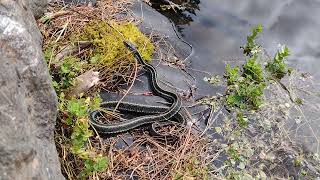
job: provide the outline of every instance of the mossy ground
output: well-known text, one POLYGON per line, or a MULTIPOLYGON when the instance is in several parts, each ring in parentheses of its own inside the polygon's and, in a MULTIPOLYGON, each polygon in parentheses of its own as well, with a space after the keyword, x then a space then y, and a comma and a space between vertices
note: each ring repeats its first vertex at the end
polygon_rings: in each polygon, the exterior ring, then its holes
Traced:
MULTIPOLYGON (((92 42, 94 47, 90 55, 90 62, 99 64, 97 66, 103 65, 107 65, 113 64, 114 61, 123 60, 128 60, 127 53, 128 55, 128 49, 124 46, 123 41, 125 40, 131 42, 137 46, 139 51, 143 58, 145 60, 150 62, 152 58, 154 47, 149 38, 142 34, 140 30, 132 23, 122 23, 120 24, 112 21, 108 22, 104 21, 96 21, 88 23, 84 28, 84 31, 80 34, 74 37, 75 41, 87 41, 92 42)), ((134 60, 131 56, 129 60, 134 60)))

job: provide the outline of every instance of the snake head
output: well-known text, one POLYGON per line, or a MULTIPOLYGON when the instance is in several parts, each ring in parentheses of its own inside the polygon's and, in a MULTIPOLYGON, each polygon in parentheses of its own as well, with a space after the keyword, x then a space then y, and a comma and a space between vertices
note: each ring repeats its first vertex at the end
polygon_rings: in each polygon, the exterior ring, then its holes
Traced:
POLYGON ((126 47, 127 48, 131 51, 134 52, 138 51, 137 50, 134 44, 128 41, 123 41, 123 42, 126 47))

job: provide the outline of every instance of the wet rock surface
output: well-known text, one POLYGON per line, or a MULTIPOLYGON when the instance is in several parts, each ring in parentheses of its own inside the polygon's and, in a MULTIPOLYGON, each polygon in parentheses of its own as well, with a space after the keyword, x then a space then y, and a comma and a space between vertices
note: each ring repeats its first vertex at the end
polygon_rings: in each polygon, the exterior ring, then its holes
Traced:
POLYGON ((0 8, 0 85, 0 125, 1 129, 0 134, 0 179, 63 179, 54 142, 53 135, 57 109, 57 100, 55 92, 51 85, 50 78, 43 55, 41 47, 41 35, 36 25, 32 12, 28 10, 28 5, 26 1, 19 0, 15 1, 0 1, 0 8))

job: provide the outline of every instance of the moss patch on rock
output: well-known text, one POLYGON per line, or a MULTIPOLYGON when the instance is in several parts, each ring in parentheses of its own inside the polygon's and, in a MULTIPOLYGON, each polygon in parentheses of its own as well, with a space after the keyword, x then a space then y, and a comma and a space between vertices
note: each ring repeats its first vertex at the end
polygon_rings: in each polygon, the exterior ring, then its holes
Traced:
MULTIPOLYGON (((92 42, 95 47, 93 48, 92 55, 90 61, 92 63, 104 64, 105 65, 112 64, 113 61, 118 60, 122 60, 128 53, 128 49, 124 46, 123 41, 126 40, 134 43, 137 47, 142 56, 145 60, 150 62, 151 60, 154 49, 154 47, 149 38, 148 38, 132 23, 128 23, 120 24, 113 22, 108 23, 104 21, 94 21, 94 22, 87 24, 79 38, 82 41, 88 41, 92 42)), ((129 57, 133 59, 133 56, 129 57)))

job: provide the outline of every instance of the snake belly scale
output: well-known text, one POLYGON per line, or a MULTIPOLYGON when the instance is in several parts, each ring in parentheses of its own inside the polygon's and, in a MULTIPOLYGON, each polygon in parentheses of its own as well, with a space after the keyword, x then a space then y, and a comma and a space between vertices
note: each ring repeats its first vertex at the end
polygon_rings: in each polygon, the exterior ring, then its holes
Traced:
MULTIPOLYGON (((150 113, 150 115, 141 116, 115 123, 105 124, 98 121, 96 117, 100 111, 96 110, 90 113, 90 122, 97 132, 104 134, 114 134, 128 131, 146 124, 152 124, 156 122, 160 122, 167 121, 174 117, 181 118, 181 114, 179 114, 182 104, 180 97, 177 94, 163 89, 158 85, 156 69, 151 65, 145 62, 138 51, 134 45, 129 42, 124 41, 125 46, 131 51, 136 59, 143 67, 146 71, 149 77, 150 86, 154 94, 167 100, 171 105, 170 107, 162 107, 142 105, 132 103, 124 102, 120 103, 118 109, 123 110, 134 112, 140 112, 148 114, 150 113)), ((105 102, 101 104, 101 107, 109 108, 114 107, 118 104, 114 101, 112 102, 105 102)))

